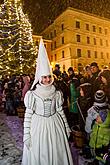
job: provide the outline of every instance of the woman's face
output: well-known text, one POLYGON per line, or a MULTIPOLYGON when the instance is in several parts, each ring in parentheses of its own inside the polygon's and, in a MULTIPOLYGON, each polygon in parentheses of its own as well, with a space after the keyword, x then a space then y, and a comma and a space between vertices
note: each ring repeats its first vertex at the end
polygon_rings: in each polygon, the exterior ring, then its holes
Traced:
POLYGON ((90 76, 92 75, 91 69, 89 68, 88 68, 86 70, 87 75, 91 75, 90 76))
POLYGON ((84 96, 84 93, 81 87, 80 89, 80 96, 84 96))
POLYGON ((98 70, 99 69, 95 66, 91 66, 91 71, 92 73, 96 73, 98 70))
POLYGON ((42 80, 41 83, 45 85, 47 85, 51 83, 52 82, 52 78, 51 75, 47 75, 49 76, 42 76, 42 80))

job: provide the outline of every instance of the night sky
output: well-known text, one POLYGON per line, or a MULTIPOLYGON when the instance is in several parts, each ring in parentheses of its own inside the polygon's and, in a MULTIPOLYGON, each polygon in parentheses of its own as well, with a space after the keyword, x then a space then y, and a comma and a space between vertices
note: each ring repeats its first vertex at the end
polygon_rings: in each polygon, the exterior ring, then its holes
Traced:
MULTIPOLYGON (((24 12, 28 14, 30 21, 32 25, 33 32, 34 34, 38 34, 46 27, 53 22, 54 19, 68 7, 68 6, 73 7, 77 9, 83 10, 87 12, 99 15, 103 17, 110 18, 110 0, 22 0, 23 2, 23 8, 24 12)), ((0 3, 3 3, 3 0, 0 0, 0 3)))

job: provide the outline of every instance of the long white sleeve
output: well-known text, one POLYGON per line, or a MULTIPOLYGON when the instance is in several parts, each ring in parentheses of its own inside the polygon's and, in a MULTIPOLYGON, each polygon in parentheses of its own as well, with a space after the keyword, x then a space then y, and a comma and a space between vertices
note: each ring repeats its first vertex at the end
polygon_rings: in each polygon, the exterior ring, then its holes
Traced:
POLYGON ((29 148, 31 137, 30 132, 31 126, 31 122, 32 116, 34 112, 34 107, 35 99, 31 91, 28 91, 25 96, 24 101, 25 106, 26 108, 24 120, 24 134, 23 141, 29 148))
POLYGON ((61 116, 63 120, 65 127, 68 138, 70 135, 71 130, 70 129, 65 115, 63 109, 62 104, 63 106, 63 101, 64 101, 62 93, 59 91, 57 93, 57 103, 56 107, 58 107, 56 109, 57 111, 61 116))
POLYGON ((25 116, 24 121, 24 133, 23 142, 27 141, 26 140, 30 139, 30 131, 31 121, 33 113, 34 112, 30 109, 26 108, 25 116))

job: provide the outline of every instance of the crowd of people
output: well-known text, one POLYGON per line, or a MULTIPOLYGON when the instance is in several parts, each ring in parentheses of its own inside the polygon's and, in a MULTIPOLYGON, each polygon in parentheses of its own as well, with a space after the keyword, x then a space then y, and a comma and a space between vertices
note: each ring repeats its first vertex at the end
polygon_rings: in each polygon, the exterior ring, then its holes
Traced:
MULTIPOLYGON (((89 157, 95 156, 94 164, 104 165, 105 164, 110 164, 110 155, 108 156, 106 161, 103 159, 105 154, 110 152, 110 70, 106 68, 107 69, 100 70, 98 65, 96 62, 92 62, 91 64, 86 66, 85 69, 85 74, 83 75, 79 74, 79 75, 75 74, 73 69, 71 66, 68 70, 68 75, 64 73, 61 77, 61 75, 58 65, 56 69, 53 73, 57 75, 56 76, 61 78, 56 79, 56 84, 61 83, 60 85, 60 89, 62 90, 64 97, 65 101, 63 102, 67 104, 67 108, 65 111, 70 128, 73 126, 78 125, 80 126, 80 130, 85 133, 85 144, 89 146, 91 154, 90 155, 87 151, 86 156, 89 157), (69 97, 69 105, 68 107, 68 102, 67 100, 69 97), (61 80, 63 76, 63 82, 61 82, 61 80), (67 85, 67 89, 65 85, 65 83, 67 85)), ((83 155, 84 153, 85 155, 85 149, 84 151, 83 155)))
MULTIPOLYGON (((20 76, 16 75, 10 76, 12 77, 4 76, 0 81, 0 92, 1 104, 4 108, 7 115, 17 115, 17 108, 22 105, 25 99, 25 105, 28 110, 25 115, 25 118, 32 118, 32 109, 29 108, 32 107, 37 114, 36 116, 37 122, 36 131, 34 127, 32 129, 37 132, 37 138, 39 143, 42 141, 42 153, 47 152, 49 151, 43 147, 45 140, 41 138, 43 138, 43 133, 45 132, 46 138, 51 140, 51 131, 47 136, 46 130, 51 129, 53 132, 52 138, 55 140, 55 136, 53 135, 57 133, 53 131, 54 125, 50 119, 51 126, 47 123, 42 120, 43 113, 42 115, 38 108, 37 111, 34 108, 34 100, 32 95, 35 95, 36 100, 40 104, 36 103, 39 108, 39 104, 43 106, 41 101, 44 99, 44 106, 46 106, 47 106, 46 101, 49 105, 51 104, 56 104, 56 106, 62 105, 64 111, 64 115, 59 106, 57 109, 59 115, 53 115, 55 111, 51 114, 52 120, 56 120, 58 123, 61 122, 60 116, 63 116, 64 121, 66 124, 66 132, 68 136, 68 140, 71 136, 71 127, 78 125, 81 131, 85 133, 85 145, 89 146, 92 158, 94 157, 93 163, 97 165, 110 165, 110 70, 106 68, 101 71, 96 62, 92 62, 90 65, 84 66, 85 73, 82 75, 81 73, 77 74, 74 71, 73 67, 68 67, 68 73, 65 71, 62 73, 58 64, 55 65, 55 69, 52 75, 54 80, 50 81, 51 77, 49 77, 50 73, 46 73, 42 76, 45 69, 41 72, 41 77, 36 77, 39 79, 37 80, 35 79, 33 74, 29 75, 24 75, 20 76), (46 84, 47 86, 45 90, 44 90, 43 85, 39 87, 38 80, 41 84, 46 84), (31 90, 32 84, 36 80, 37 86, 37 90, 36 90, 35 83, 31 90), (50 99, 47 100, 42 97, 50 95, 50 99), (50 90, 50 86, 48 84, 54 84, 54 88, 50 90), (63 95, 64 102, 62 102, 61 93, 63 95), (54 103, 54 96, 58 100, 54 103), (47 79, 49 79, 49 83, 45 83, 47 79), (42 131, 38 136, 38 130, 42 131), (60 93, 55 91, 55 89, 62 92, 60 93), (28 101, 32 105, 28 106, 28 101), (50 94, 48 90, 49 90, 52 92, 50 94), (28 97, 32 98, 30 101, 28 97), (65 113, 66 119, 64 116, 65 113), (47 127, 44 125, 47 124, 47 127), (45 130, 43 128, 45 126, 45 130), (31 91, 36 91, 36 92, 31 91)), ((63 142, 61 142, 58 132, 56 138, 63 147, 63 151, 67 149, 63 156, 66 158, 62 161, 62 160, 58 160, 62 162, 65 161, 65 165, 71 165, 71 157, 69 156, 70 152, 66 141, 65 134, 60 126, 57 125, 58 129, 55 131, 60 131, 61 137, 63 137, 63 142), (65 146, 62 144, 65 143, 65 146), (68 157, 68 161, 66 157, 68 157)), ((26 133, 26 136, 24 136, 24 143, 26 140, 26 146, 30 147, 30 136, 27 129, 25 129, 26 133)), ((34 137, 32 143, 34 144, 33 151, 38 153, 38 148, 39 144, 35 143, 36 139, 34 137)), ((38 162, 42 162, 41 165, 46 163, 44 159, 40 160, 40 153, 35 156, 38 162)), ((48 116, 50 112, 47 111, 45 107, 45 114, 44 118, 48 116)), ((60 154, 61 152, 60 146, 56 150, 57 154, 60 154)), ((48 165, 52 164, 53 159, 50 157, 47 159, 50 161, 48 165)), ((24 126, 28 128, 30 127, 29 122, 27 125, 25 120, 24 126)), ((53 151, 51 145, 48 144, 50 148, 49 152, 53 151)), ((31 160, 28 161, 34 161, 36 164, 36 161, 33 156, 31 160)), ((55 151, 53 157, 57 159, 55 151)), ((53 141, 54 151, 56 147, 53 141)), ((86 152, 82 150, 82 155, 86 152)), ((29 164, 34 165, 32 162, 29 164)), ((62 159, 61 154, 60 157, 62 159)), ((26 165, 26 163, 22 164, 26 165)), ((56 165, 60 165, 60 163, 56 165)))
POLYGON ((25 75, 20 76, 16 75, 9 76, 5 75, 0 81, 0 100, 1 100, 0 102, 2 107, 4 108, 7 115, 17 115, 17 108, 22 105, 23 105, 23 103, 24 97, 26 93, 30 88, 31 83, 33 80, 34 76, 32 75, 29 76, 24 74, 25 75))

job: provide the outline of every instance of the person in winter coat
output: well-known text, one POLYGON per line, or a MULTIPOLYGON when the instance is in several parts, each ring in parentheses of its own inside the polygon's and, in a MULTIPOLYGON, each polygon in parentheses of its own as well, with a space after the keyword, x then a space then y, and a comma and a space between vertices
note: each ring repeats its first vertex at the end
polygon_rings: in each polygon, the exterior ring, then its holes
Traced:
POLYGON ((68 139, 70 135, 70 130, 66 119, 62 108, 63 102, 63 98, 61 92, 56 90, 54 85, 52 85, 53 83, 52 73, 49 61, 47 57, 47 53, 42 39, 41 39, 39 47, 38 59, 37 64, 37 68, 34 81, 30 91, 27 92, 25 96, 24 101, 26 108, 24 123, 24 138, 23 136, 24 145, 23 154, 22 165, 73 165, 73 162, 69 146, 68 139))
POLYGON ((100 71, 98 64, 96 62, 92 62, 90 66, 92 74, 92 75, 89 82, 90 82, 92 86, 93 94, 95 94, 98 89, 99 91, 100 82, 98 78, 98 75, 100 71))
POLYGON ((6 111, 7 115, 15 115, 13 114, 17 115, 17 113, 14 106, 14 89, 11 81, 9 82, 8 83, 8 87, 9 88, 5 89, 6 101, 6 111))
POLYGON ((83 78, 85 83, 89 83, 92 84, 91 79, 92 81, 93 74, 92 74, 90 65, 87 65, 85 68, 85 73, 83 78))
POLYGON ((69 87, 69 123, 70 127, 77 125, 79 122, 79 116, 77 103, 77 99, 79 96, 79 90, 78 88, 80 84, 79 85, 79 80, 77 79, 73 69, 71 66, 68 70, 69 76, 68 87, 69 85, 68 89, 69 87))
POLYGON ((108 98, 108 102, 110 105, 110 70, 106 69, 105 69, 101 71, 98 76, 99 77, 101 81, 100 85, 100 89, 102 89, 105 93, 108 98))
POLYGON ((89 135, 91 133, 93 124, 94 124, 94 122, 96 119, 98 115, 100 110, 104 110, 108 109, 108 105, 106 96, 105 95, 104 91, 100 90, 98 90, 95 94, 95 102, 94 102, 92 107, 88 110, 87 115, 85 129, 85 130, 89 135))
POLYGON ((83 83, 85 84, 81 84, 80 87, 80 95, 78 99, 78 101, 79 107, 81 111, 79 117, 80 115, 80 127, 83 132, 85 128, 85 123, 87 115, 87 112, 90 107, 92 107, 93 103, 92 96, 92 88, 90 83, 83 83))
POLYGON ((53 72, 54 76, 55 74, 57 78, 60 77, 61 77, 60 65, 58 64, 55 65, 55 70, 53 72))
POLYGON ((99 114, 96 119, 96 121, 93 127, 90 137, 90 142, 89 144, 92 150, 93 152, 94 150, 94 155, 96 160, 98 160, 97 163, 97 165, 99 164, 100 165, 104 165, 106 162, 103 158, 104 155, 108 150, 110 139, 110 111, 108 110, 101 110, 99 113, 99 114))

